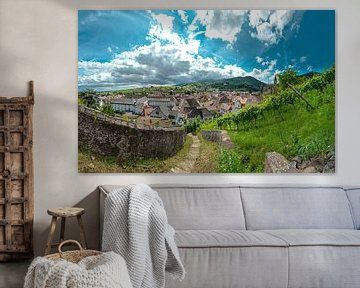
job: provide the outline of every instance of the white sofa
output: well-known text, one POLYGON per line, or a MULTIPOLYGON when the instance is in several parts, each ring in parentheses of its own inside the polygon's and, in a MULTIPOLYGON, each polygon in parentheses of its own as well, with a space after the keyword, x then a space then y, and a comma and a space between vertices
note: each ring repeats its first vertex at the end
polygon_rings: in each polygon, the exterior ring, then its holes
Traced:
MULTIPOLYGON (((176 230, 176 239, 187 274, 184 282, 177 282, 170 279, 166 282, 166 288, 221 288, 234 287, 283 288, 339 288, 344 287, 351 288, 360 287, 360 212, 360 188, 346 189, 339 187, 254 187, 238 185, 222 186, 184 186, 153 186, 163 200, 169 222, 176 230)), ((100 186, 100 218, 103 214, 103 201, 117 186, 100 186)))

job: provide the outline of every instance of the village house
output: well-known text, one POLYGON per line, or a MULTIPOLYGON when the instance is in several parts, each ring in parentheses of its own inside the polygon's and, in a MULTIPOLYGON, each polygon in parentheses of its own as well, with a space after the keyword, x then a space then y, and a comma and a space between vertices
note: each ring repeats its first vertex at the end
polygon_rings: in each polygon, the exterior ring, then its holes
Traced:
POLYGON ((170 98, 151 97, 150 97, 148 99, 148 105, 155 107, 156 106, 168 106, 166 107, 171 108, 175 105, 172 99, 170 98))
POLYGON ((197 117, 202 121, 210 120, 218 115, 222 115, 233 112, 238 112, 247 105, 260 102, 262 97, 254 93, 244 92, 238 92, 223 91, 221 92, 199 93, 192 95, 182 95, 178 94, 173 96, 161 97, 157 94, 153 94, 136 99, 123 97, 109 100, 109 102, 117 113, 131 113, 139 116, 143 116, 148 119, 154 118, 166 120, 171 120, 174 125, 182 125, 188 119, 192 119, 197 117))
POLYGON ((231 104, 232 101, 229 96, 224 94, 220 94, 219 96, 220 96, 219 102, 220 106, 222 104, 231 104))
POLYGON ((163 105, 159 106, 155 106, 150 114, 150 117, 166 119, 169 119, 170 114, 171 110, 167 106, 163 105))
POLYGON ((116 99, 110 100, 110 104, 115 112, 120 113, 126 113, 130 112, 135 114, 136 106, 136 100, 132 98, 119 98, 121 99, 116 99))
POLYGON ((187 118, 189 119, 198 118, 203 121, 205 121, 213 119, 214 115, 206 108, 194 108, 189 111, 188 116, 187 118))
POLYGON ((178 98, 173 96, 169 99, 173 102, 173 106, 178 106, 180 102, 179 99, 176 99, 178 98))
POLYGON ((256 104, 261 102, 261 96, 255 93, 253 93, 248 97, 247 104, 256 104))
POLYGON ((221 103, 219 106, 219 114, 222 115, 226 114, 227 113, 232 112, 232 102, 228 102, 230 103, 221 103))
MULTIPOLYGON (((231 112, 239 112, 242 107, 245 107, 243 106, 244 100, 240 97, 236 97, 233 101, 232 107, 231 108, 231 112)), ((246 104, 246 99, 245 102, 246 104)))
POLYGON ((200 107, 200 104, 197 99, 193 98, 187 98, 189 99, 185 99, 185 104, 186 106, 184 107, 195 108, 200 107))
POLYGON ((148 98, 145 96, 141 98, 136 101, 135 112, 135 114, 140 115, 144 115, 144 108, 147 104, 148 106, 148 98))
POLYGON ((179 111, 175 111, 175 117, 174 121, 176 125, 182 125, 184 124, 186 119, 186 115, 183 114, 179 111))
POLYGON ((196 108, 200 108, 201 106, 197 99, 193 98, 188 98, 186 99, 182 99, 181 103, 180 104, 180 112, 182 112, 184 114, 188 114, 192 109, 196 108))
POLYGON ((218 101, 214 100, 210 100, 212 101, 208 101, 202 104, 202 107, 207 109, 208 110, 214 115, 216 115, 219 111, 219 106, 218 101))
POLYGON ((155 109, 147 104, 145 104, 143 108, 143 116, 146 118, 150 118, 150 116, 151 112, 155 109))

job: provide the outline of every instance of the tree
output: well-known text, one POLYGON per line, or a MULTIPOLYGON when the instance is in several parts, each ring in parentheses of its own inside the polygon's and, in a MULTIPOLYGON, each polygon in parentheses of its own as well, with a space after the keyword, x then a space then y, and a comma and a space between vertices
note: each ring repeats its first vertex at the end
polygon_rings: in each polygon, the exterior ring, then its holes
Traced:
POLYGON ((291 84, 294 85, 298 84, 299 80, 299 78, 296 71, 290 68, 289 67, 286 71, 279 75, 279 85, 282 90, 288 88, 287 84, 291 84))
POLYGON ((115 116, 115 112, 112 106, 110 105, 112 104, 105 104, 101 106, 100 109, 101 112, 110 116, 115 116))
POLYGON ((189 133, 196 134, 199 130, 201 125, 200 120, 198 117, 194 117, 196 118, 191 119, 188 121, 187 122, 184 127, 185 127, 186 132, 189 133))
POLYGON ((90 108, 97 109, 99 108, 100 101, 96 91, 91 89, 88 89, 81 92, 79 92, 78 97, 79 101, 78 99, 79 104, 86 106, 90 108))

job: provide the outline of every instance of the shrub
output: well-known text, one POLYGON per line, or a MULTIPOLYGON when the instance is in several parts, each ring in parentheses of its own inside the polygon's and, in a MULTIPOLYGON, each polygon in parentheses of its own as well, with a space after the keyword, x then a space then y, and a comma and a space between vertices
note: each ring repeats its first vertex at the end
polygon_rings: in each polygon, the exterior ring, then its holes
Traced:
POLYGON ((335 150, 334 141, 334 134, 319 134, 314 136, 310 139, 306 141, 301 141, 300 137, 296 135, 292 135, 284 146, 284 154, 288 157, 298 156, 305 160, 309 160, 316 156, 324 157, 330 152, 335 150))
POLYGON ((192 119, 191 119, 188 121, 186 123, 184 127, 186 132, 189 133, 196 134, 200 129, 201 124, 199 118, 197 117, 192 119))
POLYGON ((113 108, 110 104, 105 104, 100 107, 100 112, 101 112, 110 116, 115 116, 115 112, 113 108))
POLYGON ((288 68, 287 70, 280 75, 279 76, 280 84, 279 82, 280 88, 281 89, 287 89, 287 84, 290 84, 295 85, 299 83, 301 79, 298 77, 296 71, 295 71, 292 69, 288 68))
POLYGON ((239 156, 236 152, 232 150, 222 149, 219 154, 218 158, 219 168, 220 172, 227 173, 233 173, 241 171, 241 160, 239 156))

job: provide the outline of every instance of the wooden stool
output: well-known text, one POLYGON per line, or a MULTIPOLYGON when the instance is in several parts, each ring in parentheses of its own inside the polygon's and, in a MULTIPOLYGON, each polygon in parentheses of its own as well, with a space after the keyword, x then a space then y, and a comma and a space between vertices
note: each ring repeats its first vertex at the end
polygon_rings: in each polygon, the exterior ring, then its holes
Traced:
POLYGON ((64 241, 65 226, 66 222, 66 218, 73 217, 77 217, 78 222, 80 229, 80 233, 81 243, 84 249, 87 247, 85 235, 84 227, 81 216, 85 213, 84 208, 72 207, 74 208, 51 208, 47 210, 47 213, 52 216, 51 224, 47 242, 47 246, 45 251, 45 255, 50 254, 52 247, 56 247, 62 242, 64 241), (53 238, 56 227, 58 217, 62 218, 61 219, 60 243, 53 243, 52 242, 53 238))

